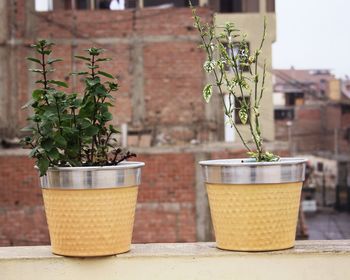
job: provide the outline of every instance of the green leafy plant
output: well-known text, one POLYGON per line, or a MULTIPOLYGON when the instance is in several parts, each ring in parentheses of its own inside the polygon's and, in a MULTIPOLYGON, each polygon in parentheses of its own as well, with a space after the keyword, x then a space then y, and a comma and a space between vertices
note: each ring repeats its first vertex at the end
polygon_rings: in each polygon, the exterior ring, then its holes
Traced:
POLYGON ((32 45, 39 57, 27 57, 28 60, 38 65, 38 69, 28 69, 32 72, 37 73, 41 76, 36 82, 39 87, 32 92, 32 98, 23 108, 31 107, 34 114, 28 118, 30 125, 22 130, 30 132, 30 136, 26 136, 22 141, 25 147, 31 148, 30 156, 36 159, 36 163, 40 171, 40 176, 45 175, 49 166, 93 166, 116 165, 122 161, 136 155, 120 148, 116 136, 119 132, 114 126, 106 124, 112 120, 112 115, 109 111, 113 100, 112 92, 116 92, 119 86, 115 77, 108 73, 100 70, 99 63, 111 60, 100 56, 105 50, 98 48, 91 48, 86 51, 88 56, 75 56, 86 63, 87 71, 73 73, 83 77, 85 88, 82 94, 73 93, 68 94, 61 90, 69 86, 63 81, 50 79, 50 75, 54 70, 53 65, 63 60, 51 58, 53 44, 43 40, 32 45))
POLYGON ((220 96, 224 107, 224 112, 228 119, 229 124, 234 128, 248 152, 249 156, 254 158, 258 161, 277 161, 279 157, 263 149, 263 141, 262 132, 259 119, 261 102, 264 93, 264 89, 266 73, 266 60, 263 64, 263 72, 261 78, 258 72, 259 60, 266 35, 266 21, 265 19, 262 38, 259 48, 252 53, 246 40, 246 35, 241 34, 240 30, 235 27, 233 23, 227 23, 222 27, 209 23, 203 23, 192 5, 191 6, 195 27, 198 31, 201 38, 201 43, 200 47, 206 50, 207 58, 203 66, 204 70, 214 78, 214 82, 206 85, 203 90, 203 97, 206 102, 209 103, 215 89, 220 96), (255 149, 251 149, 247 140, 243 136, 235 121, 235 111, 239 109, 238 114, 240 120, 243 125, 248 125, 250 130, 255 149), (228 96, 228 105, 225 101, 226 93, 228 96), (222 30, 219 35, 215 30, 222 30))

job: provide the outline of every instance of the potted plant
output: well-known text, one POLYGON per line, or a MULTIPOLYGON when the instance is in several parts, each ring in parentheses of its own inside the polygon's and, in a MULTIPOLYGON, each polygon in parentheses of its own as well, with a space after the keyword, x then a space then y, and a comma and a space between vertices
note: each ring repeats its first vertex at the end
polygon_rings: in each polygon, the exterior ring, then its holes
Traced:
POLYGON ((208 74, 213 76, 213 82, 208 84, 204 87, 203 94, 205 101, 209 103, 215 89, 222 100, 225 115, 247 150, 249 158, 239 159, 207 160, 199 163, 203 169, 217 245, 221 249, 244 251, 261 251, 285 249, 294 246, 301 189, 305 174, 305 160, 296 158, 281 158, 270 152, 264 150, 263 143, 262 129, 259 122, 261 101, 264 95, 264 87, 266 71, 266 61, 262 67, 262 76, 259 75, 259 61, 266 34, 266 19, 264 23, 262 39, 259 48, 253 52, 249 49, 245 36, 230 22, 219 28, 213 24, 203 23, 192 6, 194 24, 201 37, 201 47, 206 51, 207 59, 204 64, 204 69, 208 74), (236 109, 241 123, 248 126, 254 147, 246 140, 235 122, 235 113, 236 109), (217 35, 216 29, 223 30, 217 35), (224 101, 227 94, 228 103, 224 101))
POLYGON ((23 139, 24 145, 31 148, 30 156, 36 159, 36 166, 39 170, 45 208, 53 253, 68 256, 99 256, 116 254, 128 251, 130 247, 138 188, 141 178, 141 168, 145 164, 140 162, 129 162, 125 160, 136 155, 120 148, 116 136, 120 132, 112 125, 107 125, 112 118, 109 108, 113 99, 111 93, 118 91, 118 84, 113 75, 100 70, 99 64, 111 59, 100 57, 104 50, 97 48, 89 48, 86 56, 75 56, 86 63, 87 71, 75 73, 83 78, 85 86, 82 94, 68 94, 60 89, 69 87, 65 82, 51 79, 50 74, 54 71, 53 65, 62 60, 51 58, 53 44, 42 40, 32 46, 39 56, 27 58, 40 67, 29 70, 41 76, 36 82, 38 88, 33 91, 31 100, 24 106, 32 109, 33 115, 28 118, 31 124, 25 130, 31 134, 23 139))

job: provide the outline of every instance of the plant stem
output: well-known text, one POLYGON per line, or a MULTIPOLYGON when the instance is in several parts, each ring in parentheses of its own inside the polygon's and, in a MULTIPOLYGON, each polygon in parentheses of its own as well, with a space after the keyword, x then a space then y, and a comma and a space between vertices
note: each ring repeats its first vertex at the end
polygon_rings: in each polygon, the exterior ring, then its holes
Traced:
MULTIPOLYGON (((200 33, 200 35, 202 42, 206 49, 208 56, 209 60, 212 61, 213 59, 213 52, 212 52, 210 44, 207 43, 202 29, 200 21, 194 12, 194 16, 196 23, 196 25, 200 33)), ((213 69, 213 71, 215 78, 217 87, 218 87, 222 102, 225 110, 225 114, 230 118, 228 119, 232 118, 231 116, 231 112, 228 111, 225 101, 224 94, 222 88, 222 79, 223 75, 221 75, 221 79, 219 80, 217 73, 215 69, 213 69)), ((248 151, 251 151, 250 147, 247 144, 242 135, 233 121, 232 120, 231 125, 232 126, 233 125, 243 144, 248 151)), ((213 38, 211 38, 210 43, 212 39, 213 38)))
MULTIPOLYGON (((95 77, 95 73, 94 69, 95 63, 95 55, 91 55, 91 75, 93 80, 95 77)), ((93 125, 95 125, 96 121, 96 117, 97 109, 96 111, 97 103, 96 98, 97 97, 93 96, 94 103, 93 118, 93 125)), ((90 157, 91 162, 93 162, 94 156, 94 149, 95 139, 95 135, 92 136, 91 153, 91 159, 90 157)))

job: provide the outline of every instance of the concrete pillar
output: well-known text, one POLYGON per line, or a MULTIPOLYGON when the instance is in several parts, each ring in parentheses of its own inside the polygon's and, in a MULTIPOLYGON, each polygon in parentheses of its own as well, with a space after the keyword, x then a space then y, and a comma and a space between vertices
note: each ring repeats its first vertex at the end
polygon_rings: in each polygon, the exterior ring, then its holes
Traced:
POLYGON ((202 6, 207 6, 208 4, 208 0, 199 0, 199 6, 204 7, 202 6))
POLYGON ((143 123, 145 116, 145 111, 144 88, 144 74, 143 69, 144 71, 143 54, 143 43, 141 39, 135 34, 131 42, 130 55, 130 60, 132 81, 131 85, 132 105, 133 110, 132 111, 132 122, 133 126, 139 126, 143 123))
POLYGON ((35 38, 34 29, 36 24, 35 5, 35 1, 33 0, 29 0, 25 1, 25 14, 26 20, 25 33, 25 37, 28 38, 33 39, 35 38))
POLYGON ((265 15, 266 11, 266 2, 268 1, 264 0, 260 0, 259 7, 260 13, 264 13, 265 15))
POLYGON ((8 98, 8 81, 9 77, 8 72, 8 49, 7 42, 9 34, 8 13, 8 1, 0 1, 0 61, 2 61, 0 64, 0 138, 6 134, 7 128, 7 124, 8 104, 7 102, 8 98))
POLYGON ((204 182, 203 183, 202 168, 197 162, 210 159, 210 154, 201 152, 196 154, 195 153, 196 176, 196 233, 196 237, 198 242, 205 241, 211 241, 213 235, 212 234, 211 218, 210 214, 207 194, 204 182))

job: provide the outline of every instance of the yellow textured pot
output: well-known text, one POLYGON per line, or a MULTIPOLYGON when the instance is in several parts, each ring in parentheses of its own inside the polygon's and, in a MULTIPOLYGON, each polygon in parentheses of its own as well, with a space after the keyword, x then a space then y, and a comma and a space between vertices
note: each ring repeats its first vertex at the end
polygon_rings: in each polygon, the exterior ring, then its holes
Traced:
POLYGON ((133 162, 127 162, 116 166, 96 167, 50 168, 45 176, 41 178, 42 189, 46 214, 53 253, 66 256, 88 257, 112 255, 129 251, 131 243, 138 189, 141 178, 141 167, 145 164, 133 162))
POLYGON ((302 183, 305 175, 305 160, 285 158, 279 162, 269 163, 257 163, 247 159, 205 161, 200 163, 203 167, 216 240, 218 248, 229 250, 244 251, 265 251, 286 249, 294 246, 302 183))

